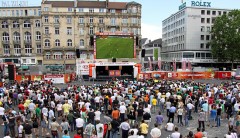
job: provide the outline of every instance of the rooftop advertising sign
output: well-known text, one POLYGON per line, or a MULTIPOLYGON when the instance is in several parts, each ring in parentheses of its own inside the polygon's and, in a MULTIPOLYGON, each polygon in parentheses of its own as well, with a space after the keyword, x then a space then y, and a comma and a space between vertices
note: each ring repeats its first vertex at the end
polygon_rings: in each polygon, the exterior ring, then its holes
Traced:
MULTIPOLYGON (((201 1, 191 1, 191 2, 190 6, 193 7, 211 7, 211 2, 204 2, 200 0, 201 1)), ((181 10, 185 8, 186 6, 187 8, 187 2, 185 2, 179 6, 179 10, 181 10)))

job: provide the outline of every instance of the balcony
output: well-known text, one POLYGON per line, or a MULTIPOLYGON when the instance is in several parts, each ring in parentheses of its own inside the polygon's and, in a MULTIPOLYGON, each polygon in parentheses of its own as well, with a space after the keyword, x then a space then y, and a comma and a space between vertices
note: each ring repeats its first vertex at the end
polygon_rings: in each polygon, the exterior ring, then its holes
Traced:
POLYGON ((22 42, 19 40, 13 40, 13 43, 16 44, 20 44, 22 42))
POLYGON ((87 27, 95 27, 97 25, 94 23, 87 23, 87 27))
POLYGON ((108 29, 109 28, 120 28, 120 26, 116 24, 109 24, 111 25, 106 25, 108 29))
POLYGON ((140 24, 136 23, 130 23, 130 25, 128 26, 133 27, 140 27, 140 24))
POLYGON ((31 40, 24 40, 25 45, 26 44, 30 44, 31 42, 31 40))
POLYGON ((2 43, 5 44, 9 44, 11 42, 8 40, 2 40, 2 43))
POLYGON ((128 23, 122 23, 121 25, 125 27, 129 26, 128 25, 128 23))
POLYGON ((43 37, 47 38, 50 38, 51 34, 52 33, 45 33, 44 32, 43 37))

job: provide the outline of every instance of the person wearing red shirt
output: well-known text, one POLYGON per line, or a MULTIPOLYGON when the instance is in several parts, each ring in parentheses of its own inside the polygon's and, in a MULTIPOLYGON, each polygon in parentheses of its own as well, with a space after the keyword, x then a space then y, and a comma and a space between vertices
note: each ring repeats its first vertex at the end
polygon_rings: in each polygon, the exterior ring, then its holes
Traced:
POLYGON ((24 106, 22 102, 18 105, 18 107, 20 111, 24 111, 24 106))
POLYGON ((75 134, 73 138, 82 138, 81 134, 81 130, 79 130, 78 129, 77 134, 75 134))

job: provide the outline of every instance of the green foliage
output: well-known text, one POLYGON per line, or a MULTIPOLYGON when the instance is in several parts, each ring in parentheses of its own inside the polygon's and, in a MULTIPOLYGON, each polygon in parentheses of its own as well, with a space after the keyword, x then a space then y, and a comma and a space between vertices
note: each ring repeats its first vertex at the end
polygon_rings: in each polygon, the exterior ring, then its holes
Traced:
POLYGON ((129 38, 113 37, 109 37, 107 38, 97 38, 96 43, 96 51, 97 59, 118 58, 133 58, 134 56, 134 40, 133 38, 129 38))
POLYGON ((156 62, 158 59, 158 48, 155 48, 154 51, 154 56, 156 62))
POLYGON ((230 14, 220 16, 216 18, 215 22, 212 28, 211 33, 212 38, 210 42, 209 43, 211 46, 213 57, 218 59, 219 62, 232 62, 232 63, 236 61, 240 58, 240 52, 238 51, 240 48, 240 11, 238 10, 234 10, 229 13, 230 14))

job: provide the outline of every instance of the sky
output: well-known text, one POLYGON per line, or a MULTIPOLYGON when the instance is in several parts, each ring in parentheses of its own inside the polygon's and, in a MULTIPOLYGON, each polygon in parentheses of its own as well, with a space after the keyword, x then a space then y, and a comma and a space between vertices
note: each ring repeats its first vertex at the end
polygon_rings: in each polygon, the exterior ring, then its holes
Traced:
MULTIPOLYGON (((108 0, 111 1, 122 1, 127 2, 134 1, 139 3, 142 4, 142 32, 142 38, 148 38, 152 40, 154 40, 162 37, 162 21, 171 15, 178 11, 178 7, 182 4, 181 3, 182 0, 108 0)), ((211 2, 211 6, 212 8, 235 9, 240 9, 240 0, 195 0, 193 1, 211 2)), ((27 5, 32 6, 38 6, 40 5, 42 0, 27 0, 29 4, 27 5)), ((186 1, 187 2, 187 6, 190 6, 190 4, 192 0, 183 0, 184 2, 186 1)), ((0 2, 5 1, 18 1, 16 0, 0 0, 0 2)), ((26 1, 24 0, 17 0, 20 1, 26 1)))

